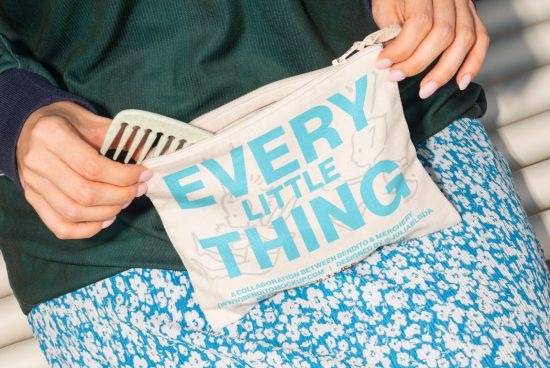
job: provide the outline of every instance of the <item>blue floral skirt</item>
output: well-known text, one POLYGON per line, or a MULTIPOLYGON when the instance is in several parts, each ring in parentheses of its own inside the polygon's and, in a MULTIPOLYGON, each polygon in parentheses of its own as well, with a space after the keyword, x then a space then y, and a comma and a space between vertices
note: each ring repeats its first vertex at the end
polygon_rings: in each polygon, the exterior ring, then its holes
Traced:
POLYGON ((51 367, 416 367, 550 367, 550 279, 541 248, 536 240, 514 189, 510 171, 504 158, 491 144, 481 122, 462 118, 417 147, 419 158, 442 191, 456 206, 464 219, 459 225, 425 237, 382 247, 360 263, 323 281, 280 293, 256 305, 244 318, 219 332, 212 332, 198 306, 187 273, 154 269, 132 269, 46 302, 34 308, 27 318, 51 367))

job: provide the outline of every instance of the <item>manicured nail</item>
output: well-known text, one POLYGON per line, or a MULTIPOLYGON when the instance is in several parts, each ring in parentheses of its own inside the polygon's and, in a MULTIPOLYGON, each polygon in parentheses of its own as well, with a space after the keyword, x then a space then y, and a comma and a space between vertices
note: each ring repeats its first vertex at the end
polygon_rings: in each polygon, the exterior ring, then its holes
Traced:
POLYGON ((375 64, 375 68, 380 69, 386 69, 390 67, 393 63, 389 58, 385 58, 385 59, 378 60, 375 64))
POLYGON ((153 171, 149 169, 140 174, 138 181, 142 183, 147 181, 152 178, 153 174, 153 171))
POLYGON ((420 98, 425 99, 426 99, 435 93, 435 91, 439 88, 438 84, 432 81, 431 81, 426 84, 420 89, 419 94, 420 98))
POLYGON ((143 195, 147 192, 148 188, 147 184, 145 183, 141 183, 138 187, 138 188, 137 192, 136 197, 139 197, 143 195))
POLYGON ((104 229, 110 226, 116 219, 116 217, 113 218, 102 223, 101 228, 104 229))
POLYGON ((126 203, 122 206, 122 209, 124 209, 128 207, 131 203, 131 201, 130 201, 126 203))
POLYGON ((400 70, 393 70, 389 72, 388 76, 388 80, 391 82, 399 82, 405 79, 406 77, 404 73, 400 70))
POLYGON ((461 90, 465 90, 468 86, 471 83, 472 79, 471 75, 468 73, 463 76, 459 83, 459 89, 461 90))

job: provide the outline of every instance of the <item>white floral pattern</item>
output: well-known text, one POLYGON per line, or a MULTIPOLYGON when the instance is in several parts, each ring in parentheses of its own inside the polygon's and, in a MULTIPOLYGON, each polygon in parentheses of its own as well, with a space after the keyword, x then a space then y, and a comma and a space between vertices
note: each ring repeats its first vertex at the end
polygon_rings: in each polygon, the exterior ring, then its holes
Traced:
POLYGON ((33 309, 27 318, 51 367, 403 367, 550 367, 550 279, 540 246, 535 238, 514 189, 510 171, 503 157, 491 144, 480 122, 461 118, 419 146, 418 155, 433 179, 461 213, 463 220, 458 226, 425 237, 380 248, 365 260, 323 281, 280 293, 254 307, 242 320, 217 333, 209 328, 196 302, 187 273, 166 270, 132 269, 44 303, 33 309))

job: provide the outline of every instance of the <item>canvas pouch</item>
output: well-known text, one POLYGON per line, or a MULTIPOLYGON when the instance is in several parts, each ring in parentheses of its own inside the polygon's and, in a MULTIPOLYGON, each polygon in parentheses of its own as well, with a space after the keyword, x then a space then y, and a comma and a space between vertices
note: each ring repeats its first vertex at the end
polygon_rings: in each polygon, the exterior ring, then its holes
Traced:
POLYGON ((431 179, 417 158, 404 116, 397 84, 387 80, 387 70, 378 70, 373 67, 384 42, 394 37, 400 30, 395 27, 378 32, 357 43, 330 67, 270 84, 194 120, 191 124, 216 134, 179 152, 144 161, 145 165, 154 171, 147 194, 158 211, 169 237, 187 270, 198 302, 212 328, 218 330, 238 320, 260 301, 280 291, 318 281, 358 262, 383 245, 426 235, 457 224, 461 217, 431 179))

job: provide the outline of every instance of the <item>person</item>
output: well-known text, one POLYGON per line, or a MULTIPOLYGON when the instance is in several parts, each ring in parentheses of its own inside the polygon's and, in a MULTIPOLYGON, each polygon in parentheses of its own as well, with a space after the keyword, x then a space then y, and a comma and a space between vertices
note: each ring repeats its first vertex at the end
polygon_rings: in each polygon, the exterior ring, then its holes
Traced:
POLYGON ((481 68, 490 41, 471 0, 373 0, 370 9, 360 0, 210 1, 164 2, 142 0, 132 2, 51 0, 40 2, 6 0, 0 6, 0 170, 6 175, 0 178, 0 244, 14 292, 51 367, 148 366, 254 366, 547 366, 550 361, 550 283, 540 250, 513 188, 505 160, 491 145, 478 119, 487 107, 481 87, 471 82, 481 68), (171 244, 151 203, 144 196, 152 172, 142 165, 124 165, 97 154, 112 116, 125 108, 139 108, 187 121, 269 82, 327 66, 356 40, 395 21, 404 25, 401 34, 382 51, 376 67, 389 68, 391 81, 398 82, 411 137, 426 168, 464 217, 461 225, 423 238, 384 247, 360 263, 324 281, 286 291, 262 302, 243 319, 218 333, 211 331, 198 307, 185 268, 171 244))

